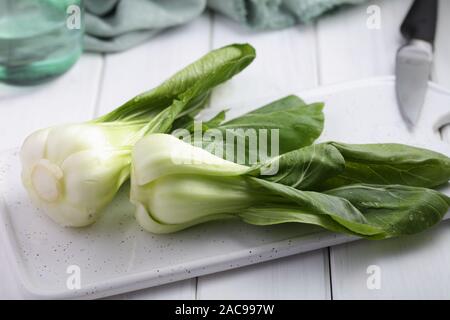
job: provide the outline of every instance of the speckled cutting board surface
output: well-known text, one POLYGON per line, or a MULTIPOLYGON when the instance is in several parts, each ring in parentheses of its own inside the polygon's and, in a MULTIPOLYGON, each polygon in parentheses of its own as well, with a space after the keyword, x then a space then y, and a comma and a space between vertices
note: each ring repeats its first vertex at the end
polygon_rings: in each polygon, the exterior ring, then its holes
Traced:
MULTIPOLYGON (((101 297, 153 286, 308 251, 353 240, 354 237, 333 234, 311 226, 292 224, 264 227, 250 226, 237 221, 216 222, 199 226, 171 235, 153 235, 142 230, 134 220, 132 206, 126 201, 128 191, 126 185, 97 224, 87 228, 77 229, 63 228, 55 224, 31 204, 20 182, 20 166, 17 149, 0 155, 0 205, 1 233, 8 245, 8 253, 27 297, 48 298, 101 297), (71 266, 79 267, 81 278, 81 289, 69 290, 66 284, 71 266)), ((450 122, 450 93, 432 84, 419 122, 415 130, 409 130, 403 122, 396 104, 393 78, 381 78, 315 89, 311 91, 296 93, 308 102, 325 101, 325 130, 320 140, 335 140, 353 143, 396 142, 422 146, 450 155, 450 146, 441 141, 438 129, 440 125, 450 122)), ((450 189, 446 187, 445 192, 450 195, 450 189)), ((232 110, 231 115, 238 115, 232 110)), ((248 111, 241 108, 240 112, 248 111)))

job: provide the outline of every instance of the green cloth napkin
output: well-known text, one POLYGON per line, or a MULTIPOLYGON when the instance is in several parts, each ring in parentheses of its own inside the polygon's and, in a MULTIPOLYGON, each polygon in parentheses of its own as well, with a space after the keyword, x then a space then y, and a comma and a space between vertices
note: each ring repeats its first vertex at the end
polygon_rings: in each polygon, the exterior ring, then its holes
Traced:
POLYGON ((225 15, 236 21, 246 25, 253 29, 262 30, 279 29, 289 27, 298 23, 307 23, 325 13, 339 6, 350 4, 359 4, 366 0, 208 0, 208 7, 225 15))
POLYGON ((86 26, 85 49, 89 51, 106 52, 112 52, 125 50, 147 40, 164 29, 182 24, 192 20, 198 16, 207 8, 224 15, 252 29, 265 30, 285 28, 298 23, 306 23, 339 6, 347 4, 358 4, 366 0, 85 0, 86 13, 85 18, 86 26))
POLYGON ((113 52, 125 50, 145 41, 152 37, 159 32, 167 28, 185 23, 194 19, 204 11, 206 6, 206 0, 85 0, 85 49, 89 51, 106 52, 113 52))

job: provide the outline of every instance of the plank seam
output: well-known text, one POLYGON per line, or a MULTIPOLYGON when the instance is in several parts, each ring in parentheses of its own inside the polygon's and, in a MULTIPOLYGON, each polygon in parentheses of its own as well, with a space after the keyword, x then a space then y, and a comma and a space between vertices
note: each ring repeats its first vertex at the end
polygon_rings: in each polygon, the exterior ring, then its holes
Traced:
MULTIPOLYGON (((215 21, 213 12, 208 12, 209 27, 208 46, 209 51, 213 50, 214 30, 214 21, 215 21)), ((198 289, 199 277, 195 277, 194 294, 194 300, 198 300, 199 299, 198 294, 198 289)), ((207 107, 210 107, 211 102, 211 98, 209 96, 208 100, 207 107)))
POLYGON ((331 247, 328 247, 327 250, 327 256, 328 260, 327 263, 328 269, 327 267, 329 287, 330 296, 330 300, 334 300, 333 291, 332 273, 331 258, 331 247))
MULTIPOLYGON (((316 20, 313 25, 314 41, 315 60, 316 72, 316 86, 321 86, 323 81, 322 78, 320 62, 321 60, 320 53, 320 43, 318 21, 316 20)), ((328 247, 321 250, 324 257, 324 262, 326 267, 325 273, 329 275, 325 275, 328 283, 329 294, 330 294, 329 298, 332 300, 334 299, 333 296, 332 273, 331 258, 331 253, 332 247, 328 247)))
POLYGON ((316 72, 316 86, 322 85, 322 78, 320 62, 321 61, 320 52, 321 47, 320 45, 320 41, 318 29, 318 23, 316 20, 313 25, 314 41, 315 60, 316 72))
POLYGON ((104 83, 106 66, 106 57, 104 53, 102 53, 101 56, 101 62, 99 78, 98 82, 98 86, 97 95, 96 94, 94 105, 92 118, 94 118, 94 119, 99 116, 100 106, 100 104, 102 97, 104 83))

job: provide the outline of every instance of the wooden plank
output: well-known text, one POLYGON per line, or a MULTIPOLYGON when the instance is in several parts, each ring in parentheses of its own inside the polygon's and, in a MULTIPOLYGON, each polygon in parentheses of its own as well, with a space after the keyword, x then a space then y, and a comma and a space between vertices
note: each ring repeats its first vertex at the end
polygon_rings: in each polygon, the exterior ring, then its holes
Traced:
POLYGON ((106 300, 176 300, 195 299, 195 290, 197 279, 193 278, 188 280, 177 282, 149 289, 145 289, 137 291, 119 295, 114 296, 106 298, 106 300))
MULTIPOLYGON (((98 107, 97 114, 103 114, 115 108, 134 96, 150 89, 158 85, 164 80, 188 64, 194 61, 210 50, 210 16, 206 14, 191 23, 165 32, 144 44, 124 52, 106 56, 104 75, 98 107)), ((164 286, 148 289, 113 297, 117 299, 195 299, 196 278, 164 286)))
POLYGON ((56 80, 41 85, 30 87, 13 87, 0 84, 0 149, 5 149, 19 147, 26 136, 38 129, 66 122, 79 122, 89 119, 92 115, 97 95, 98 83, 102 67, 102 59, 100 55, 85 54, 73 68, 56 80))
POLYGON ((319 52, 318 64, 319 62, 321 85, 376 76, 391 75, 394 69, 396 52, 402 40, 399 30, 400 25, 410 5, 411 0, 377 0, 370 3, 349 8, 334 15, 326 16, 317 23, 317 32, 319 52), (380 29, 369 29, 366 23, 370 15, 366 12, 369 5, 374 5, 380 7, 380 29))
MULTIPOLYGON (((234 42, 247 42, 255 46, 257 53, 257 58, 244 72, 214 91, 211 101, 210 114, 224 107, 234 107, 229 113, 231 117, 244 111, 258 107, 258 102, 264 100, 278 98, 291 93, 297 93, 306 88, 317 86, 315 41, 314 30, 312 26, 295 27, 286 30, 260 33, 248 31, 232 22, 215 15, 213 27, 213 46, 217 47, 234 42)), ((330 297, 327 253, 326 249, 283 259, 203 277, 198 278, 197 295, 198 299, 299 299, 303 298, 326 299, 330 297)))
MULTIPOLYGON (((79 62, 69 71, 54 81, 33 87, 16 87, 0 84, 0 150, 19 147, 27 135, 38 129, 61 123, 85 121, 92 116, 96 100, 103 61, 100 55, 87 54, 82 56, 79 62)), ((0 243, 0 298, 7 299, 19 299, 23 297, 23 293, 18 288, 18 279, 12 276, 14 274, 6 258, 5 246, 0 243)))
MULTIPOLYGON (((380 241, 359 241, 331 248, 330 262, 333 294, 333 299, 417 299, 448 298, 450 294, 450 253, 447 248, 450 238, 450 222, 445 222, 439 226, 421 234, 403 238, 380 241), (368 289, 367 282, 372 265, 379 268, 381 275, 381 289, 368 289)), ((366 5, 358 6, 345 13, 341 17, 335 16, 323 20, 318 24, 321 70, 321 80, 326 83, 394 73, 394 62, 396 50, 402 42, 398 29, 411 1, 380 1, 370 2, 381 6, 382 30, 369 30, 365 27, 366 5)), ((444 74, 449 68, 447 60, 449 53, 445 33, 449 26, 443 27, 442 22, 449 19, 450 10, 441 8, 441 21, 436 45, 437 51, 436 69, 438 74, 444 74)))
POLYGON ((255 32, 250 31, 239 25, 220 16, 214 16, 213 33, 213 44, 215 48, 232 43, 243 43, 248 42, 256 48, 257 56, 253 63, 243 72, 230 81, 216 89, 213 94, 211 103, 212 107, 233 105, 240 106, 259 107, 253 104, 255 100, 267 97, 279 97, 298 92, 305 89, 317 86, 318 82, 316 72, 315 32, 312 26, 301 26, 279 31, 255 32))
POLYGON ((450 44, 448 32, 450 29, 450 1, 441 0, 439 3, 439 9, 437 31, 435 42, 435 50, 433 80, 438 83, 450 90, 450 44))
POLYGON ((209 16, 205 14, 198 19, 188 24, 163 32, 147 42, 124 52, 106 55, 104 76, 98 108, 98 113, 103 114, 115 108, 136 95, 149 90, 158 85, 164 80, 179 70, 208 52, 210 48, 210 25, 209 16))
MULTIPOLYGON (((449 90, 450 90, 450 43, 448 40, 448 30, 450 30, 450 1, 439 1, 439 7, 438 24, 435 45, 435 56, 433 72, 433 80, 449 90)), ((441 131, 443 140, 450 143, 450 124, 443 127, 441 131)))
POLYGON ((199 278, 199 282, 197 296, 198 299, 223 299, 227 300, 236 299, 329 299, 330 295, 330 290, 329 273, 327 256, 322 249, 304 254, 289 257, 273 261, 211 275, 199 278))
POLYGON ((417 235, 401 238, 378 241, 357 241, 353 243, 332 248, 331 255, 331 262, 333 295, 334 299, 447 299, 450 295, 450 255, 448 251, 448 244, 450 240, 450 223, 447 221, 436 227, 417 235), (368 268, 373 265, 380 269, 380 289, 368 289, 367 282, 369 277, 368 268))

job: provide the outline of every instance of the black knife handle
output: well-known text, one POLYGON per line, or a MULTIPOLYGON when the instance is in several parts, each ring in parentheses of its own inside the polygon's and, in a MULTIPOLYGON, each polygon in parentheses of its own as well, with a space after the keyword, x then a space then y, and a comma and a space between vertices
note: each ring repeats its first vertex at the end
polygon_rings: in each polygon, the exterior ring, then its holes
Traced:
POLYGON ((435 34, 436 28, 438 0, 415 0, 403 22, 401 26, 401 32, 404 37, 409 40, 412 39, 418 39, 426 41, 432 44, 434 43, 435 34))

